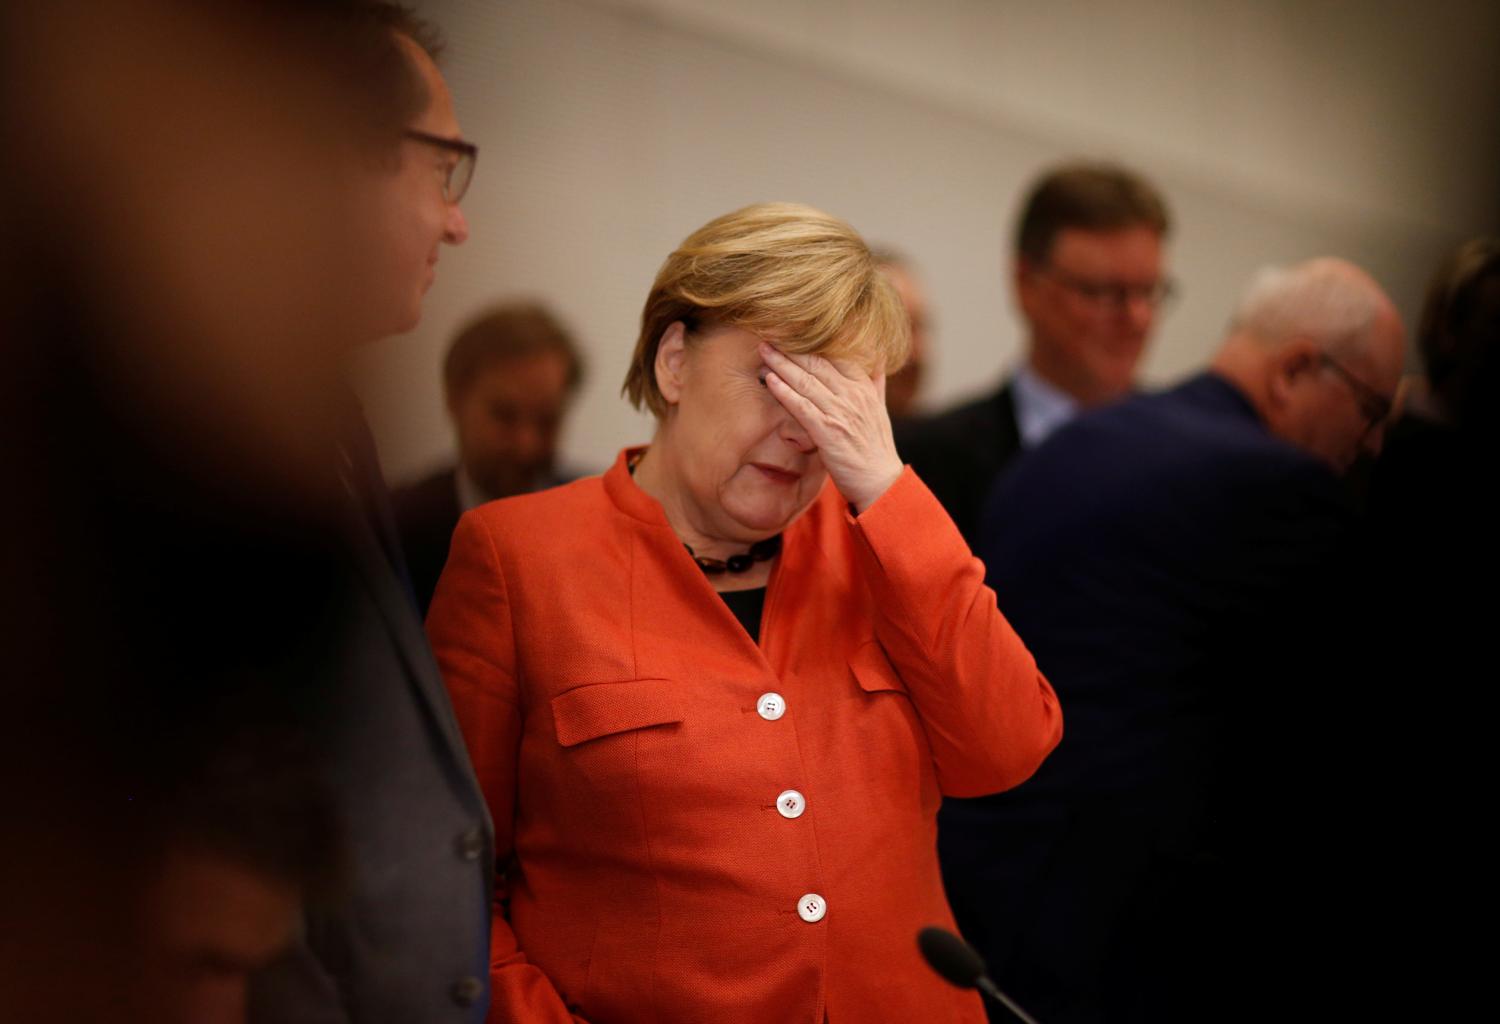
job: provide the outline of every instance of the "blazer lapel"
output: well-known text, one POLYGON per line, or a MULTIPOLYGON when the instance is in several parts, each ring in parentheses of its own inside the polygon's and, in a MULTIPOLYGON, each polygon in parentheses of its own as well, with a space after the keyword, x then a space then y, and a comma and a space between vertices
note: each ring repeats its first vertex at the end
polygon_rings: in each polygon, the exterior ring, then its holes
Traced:
MULTIPOLYGON (((455 754, 450 763, 456 766, 468 766, 464 743, 423 628, 411 589, 402 577, 399 546, 393 550, 397 560, 393 562, 390 545, 377 534, 377 524, 383 519, 392 521, 389 508, 381 509, 382 502, 373 501, 374 508, 366 508, 367 499, 352 474, 358 472, 357 466, 343 480, 346 499, 342 503, 347 537, 357 571, 381 616, 406 669, 407 678, 436 730, 455 754)), ((392 525, 391 543, 395 535, 392 525)))

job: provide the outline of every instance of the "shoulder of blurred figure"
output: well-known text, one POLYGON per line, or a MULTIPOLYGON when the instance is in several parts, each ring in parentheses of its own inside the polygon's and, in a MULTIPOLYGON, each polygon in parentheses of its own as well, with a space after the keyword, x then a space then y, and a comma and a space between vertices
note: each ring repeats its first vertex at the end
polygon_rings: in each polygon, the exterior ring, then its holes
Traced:
POLYGON ((1011 381, 1008 377, 999 387, 982 395, 967 400, 936 413, 903 418, 893 422, 893 430, 898 447, 937 444, 970 443, 980 437, 992 435, 996 427, 1006 419, 1015 420, 1011 381))
POLYGON ((404 523, 435 517, 456 517, 458 505, 456 478, 456 467, 449 466, 420 479, 393 489, 391 497, 398 521, 404 523))

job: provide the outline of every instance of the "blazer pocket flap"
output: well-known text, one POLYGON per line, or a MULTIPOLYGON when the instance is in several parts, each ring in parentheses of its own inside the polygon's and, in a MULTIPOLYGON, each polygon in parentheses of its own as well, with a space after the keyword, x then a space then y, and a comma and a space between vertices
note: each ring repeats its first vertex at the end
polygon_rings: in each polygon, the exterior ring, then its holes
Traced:
POLYGON ((872 639, 861 645, 850 657, 850 667, 860 688, 866 692, 891 692, 906 693, 907 689, 877 640, 872 639))
POLYGON ((568 747, 611 734, 659 725, 678 723, 683 720, 683 700, 677 684, 670 680, 650 678, 584 685, 566 692, 552 699, 551 703, 557 737, 561 746, 568 747))

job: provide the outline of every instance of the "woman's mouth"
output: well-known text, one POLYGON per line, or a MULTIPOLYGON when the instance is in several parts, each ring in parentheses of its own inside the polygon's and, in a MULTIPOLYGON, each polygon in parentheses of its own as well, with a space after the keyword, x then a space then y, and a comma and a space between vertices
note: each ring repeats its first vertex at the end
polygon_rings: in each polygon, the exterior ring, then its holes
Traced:
POLYGON ((769 480, 774 483, 785 485, 795 484, 803 474, 767 464, 756 463, 752 466, 758 470, 769 480))

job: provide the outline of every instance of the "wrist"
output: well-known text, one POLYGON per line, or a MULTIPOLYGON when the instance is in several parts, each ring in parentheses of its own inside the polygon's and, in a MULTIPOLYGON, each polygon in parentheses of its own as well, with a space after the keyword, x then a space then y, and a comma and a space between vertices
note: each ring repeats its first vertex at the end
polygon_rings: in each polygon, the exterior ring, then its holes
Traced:
POLYGON ((898 460, 884 466, 880 471, 871 473, 867 477, 853 493, 846 492, 845 496, 854 511, 855 516, 861 514, 869 508, 893 486, 903 473, 904 465, 898 460))

